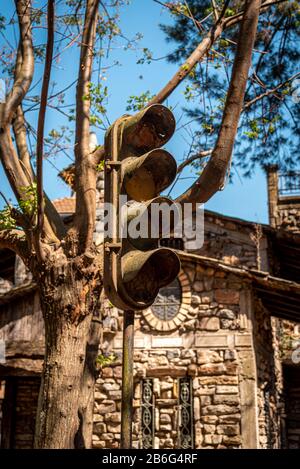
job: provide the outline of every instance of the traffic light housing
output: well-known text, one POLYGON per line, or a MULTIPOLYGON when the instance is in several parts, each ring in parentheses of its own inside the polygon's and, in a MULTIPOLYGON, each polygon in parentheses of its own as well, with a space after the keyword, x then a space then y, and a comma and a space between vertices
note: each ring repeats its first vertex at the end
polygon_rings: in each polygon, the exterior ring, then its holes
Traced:
MULTIPOLYGON (((159 104, 149 107, 133 116, 126 115, 117 120, 108 130, 105 137, 105 209, 109 211, 109 223, 110 229, 105 231, 104 248, 104 286, 107 297, 117 307, 124 310, 141 310, 150 306, 154 301, 160 288, 172 282, 180 271, 180 262, 176 253, 171 249, 159 247, 159 240, 162 235, 162 226, 160 218, 155 230, 156 236, 152 236, 152 210, 155 204, 165 204, 173 207, 173 202, 165 197, 161 197, 160 193, 170 185, 176 177, 177 165, 172 155, 161 147, 171 138, 175 129, 175 120, 171 110, 159 104), (133 236, 127 232, 128 227, 134 221, 136 227, 146 219, 149 230, 146 236, 133 236), (123 205, 122 200, 126 196, 127 204, 123 205)), ((173 216, 171 223, 175 221, 173 216)))

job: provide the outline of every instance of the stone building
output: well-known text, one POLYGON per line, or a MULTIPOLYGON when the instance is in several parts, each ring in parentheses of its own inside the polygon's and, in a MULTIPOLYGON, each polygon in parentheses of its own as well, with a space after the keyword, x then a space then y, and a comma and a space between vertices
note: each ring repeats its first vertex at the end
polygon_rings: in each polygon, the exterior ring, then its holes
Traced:
MULTIPOLYGON (((270 225, 259 225, 205 210, 205 231, 203 248, 196 250, 186 248, 192 245, 187 239, 172 240, 181 260, 181 272, 172 284, 161 289, 153 307, 136 314, 135 323, 133 445, 140 448, 300 448, 300 382, 299 374, 300 350, 300 301, 299 222, 300 190, 288 193, 290 175, 279 175, 272 166, 268 171, 270 225)), ((28 448, 32 446, 36 403, 43 357, 43 324, 36 287, 18 259, 8 251, 2 251, 0 258, 0 338, 5 345, 5 353, 0 362, 0 381, 1 447, 28 448)), ((93 447, 98 448, 118 448, 120 443, 122 338, 122 312, 116 309, 103 297, 103 307, 95 321, 102 321, 103 329, 98 359, 99 374, 95 395, 93 447)), ((74 208, 74 198, 54 202, 67 223, 71 219, 74 208)), ((101 199, 104 181, 99 178, 99 201, 96 241, 102 242, 101 199)))

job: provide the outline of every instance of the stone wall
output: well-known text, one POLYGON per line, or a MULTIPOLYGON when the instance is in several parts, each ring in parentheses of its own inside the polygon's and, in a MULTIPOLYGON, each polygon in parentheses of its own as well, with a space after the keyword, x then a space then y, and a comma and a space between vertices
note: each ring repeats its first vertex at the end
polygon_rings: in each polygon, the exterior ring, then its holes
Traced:
POLYGON ((291 198, 280 198, 278 201, 276 223, 276 227, 282 228, 289 231, 293 233, 300 233, 300 197, 295 198, 297 199, 291 198))
MULTIPOLYGON (((186 262, 182 267, 189 280, 191 303, 189 309, 189 320, 174 331, 164 333, 148 325, 146 313, 136 313, 135 333, 134 377, 135 381, 134 416, 134 446, 141 448, 141 382, 144 377, 153 378, 155 401, 155 446, 162 448, 175 448, 178 444, 178 378, 189 376, 192 381, 195 448, 224 448, 257 447, 256 427, 255 368, 255 359, 252 342, 251 317, 251 286, 236 275, 186 262)), ((117 359, 103 369, 97 384, 95 399, 95 409, 93 445, 99 448, 113 448, 119 446, 120 439, 122 315, 112 307, 110 315, 108 306, 105 319, 107 327, 104 336, 104 348, 101 352, 106 354, 115 353, 117 359)))
POLYGON ((278 354, 273 352, 276 348, 275 344, 276 338, 274 334, 276 324, 276 320, 271 318, 269 312, 265 310, 260 300, 255 299, 254 316, 254 343, 257 367, 257 386, 258 408, 259 440, 261 448, 280 448, 281 444, 280 436, 280 414, 281 406, 280 401, 282 390, 282 379, 281 364, 278 354))
POLYGON ((266 168, 268 184, 268 197, 269 215, 270 225, 275 228, 281 228, 296 233, 300 233, 300 195, 281 196, 279 192, 279 174, 277 165, 272 165, 266 168))
POLYGON ((219 259, 224 262, 231 265, 247 267, 267 271, 269 271, 267 247, 267 239, 262 227, 261 238, 255 243, 255 239, 259 225, 245 222, 228 217, 224 217, 205 210, 204 219, 204 229, 205 231, 203 247, 195 252, 202 256, 219 259))

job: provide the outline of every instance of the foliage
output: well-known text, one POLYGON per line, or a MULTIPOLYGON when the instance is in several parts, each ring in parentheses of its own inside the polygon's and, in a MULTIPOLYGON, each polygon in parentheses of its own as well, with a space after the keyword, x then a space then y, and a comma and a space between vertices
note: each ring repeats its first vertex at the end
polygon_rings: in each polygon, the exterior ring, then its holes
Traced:
POLYGON ((25 187, 20 187, 21 194, 21 198, 19 202, 19 205, 24 214, 25 214, 29 217, 31 217, 37 213, 37 185, 35 182, 30 185, 25 187))
POLYGON ((142 49, 143 55, 137 62, 137 64, 143 64, 145 63, 150 64, 153 58, 153 55, 151 51, 147 48, 144 48, 142 49))
POLYGON ((133 95, 129 97, 127 101, 127 105, 126 110, 129 111, 135 112, 143 109, 148 102, 150 101, 153 96, 148 89, 147 91, 138 96, 133 95))
POLYGON ((37 214, 37 187, 36 182, 30 185, 25 187, 20 187, 21 196, 18 206, 10 206, 6 205, 0 212, 0 230, 9 229, 13 229, 17 228, 17 224, 15 219, 13 215, 14 210, 18 211, 20 208, 24 214, 30 218, 37 214))
POLYGON ((11 209, 10 207, 6 205, 0 212, 0 230, 12 229, 16 228, 16 222, 12 216, 11 213, 11 209))
POLYGON ((117 357, 114 353, 109 353, 111 354, 99 354, 96 359, 96 363, 100 369, 102 369, 109 366, 116 361, 117 357))
MULTIPOLYGON (((296 74, 300 56, 299 48, 295 47, 300 38, 300 1, 287 1, 272 7, 260 16, 257 41, 256 41, 250 80, 246 91, 245 102, 251 102, 254 98, 279 85, 284 85, 275 93, 271 93, 243 112, 240 122, 233 164, 241 169, 244 175, 250 176, 256 165, 264 166, 265 164, 276 163, 284 170, 291 169, 300 163, 300 108, 298 100, 294 98, 297 87, 297 80, 288 81, 296 74)), ((196 67, 194 73, 189 76, 184 92, 187 104, 184 109, 188 121, 195 124, 195 130, 192 137, 194 151, 211 149, 215 144, 221 120, 238 37, 238 25, 225 31, 220 39, 216 42, 204 61, 196 67)), ((166 40, 175 45, 167 60, 173 63, 182 63, 199 43, 215 21, 210 0, 191 0, 187 2, 168 2, 168 6, 173 6, 171 14, 174 22, 170 25, 160 25, 166 36, 166 40), (199 31, 194 24, 194 20, 200 20, 207 19, 202 23, 203 31, 199 31), (184 8, 188 4, 189 9, 184 8)), ((226 11, 225 16, 231 16, 241 10, 243 2, 234 0, 226 11)), ((224 1, 216 1, 219 12, 223 9, 224 1)))
POLYGON ((96 85, 90 82, 88 86, 90 92, 82 98, 85 100, 89 100, 91 105, 90 124, 94 126, 99 127, 103 125, 103 118, 106 114, 107 110, 106 107, 108 95, 108 87, 103 85, 100 83, 96 85))
POLYGON ((103 159, 96 167, 96 171, 99 172, 100 172, 104 171, 104 167, 105 163, 103 159))

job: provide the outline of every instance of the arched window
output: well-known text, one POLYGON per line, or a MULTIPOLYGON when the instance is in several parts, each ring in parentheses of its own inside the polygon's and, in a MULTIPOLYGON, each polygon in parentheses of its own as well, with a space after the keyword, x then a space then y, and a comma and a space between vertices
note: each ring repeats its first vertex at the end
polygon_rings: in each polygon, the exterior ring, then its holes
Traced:
POLYGON ((171 284, 165 287, 161 288, 156 298, 154 303, 151 308, 154 315, 159 319, 163 321, 168 321, 174 318, 178 313, 180 309, 182 295, 180 281, 176 278, 171 284))

